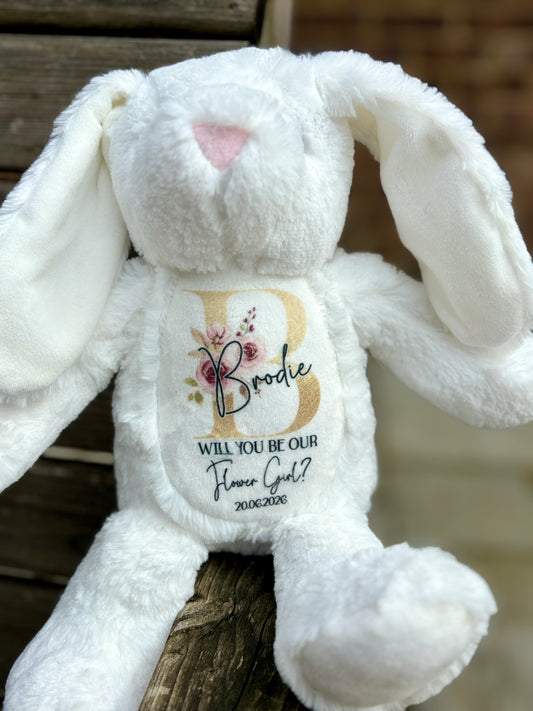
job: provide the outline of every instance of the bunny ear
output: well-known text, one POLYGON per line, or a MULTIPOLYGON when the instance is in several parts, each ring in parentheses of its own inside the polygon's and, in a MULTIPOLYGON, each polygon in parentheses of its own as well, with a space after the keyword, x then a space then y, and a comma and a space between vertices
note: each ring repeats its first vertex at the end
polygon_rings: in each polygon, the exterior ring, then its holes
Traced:
POLYGON ((116 71, 93 80, 58 118, 50 142, 5 201, 0 213, 0 393, 15 394, 41 389, 52 383, 80 354, 96 325, 115 278, 127 254, 128 244, 126 229, 113 193, 109 172, 102 153, 101 144, 106 127, 114 118, 142 77, 140 72, 116 71))
POLYGON ((340 52, 323 54, 313 58, 317 86, 331 116, 348 118, 354 138, 367 146, 380 163, 382 185, 390 205, 401 240, 418 260, 427 292, 437 314, 461 342, 473 346, 496 347, 508 342, 528 329, 533 311, 533 271, 531 260, 514 219, 510 189, 503 173, 483 146, 483 140, 463 114, 436 91, 404 73, 399 66, 375 61, 366 55, 340 52))

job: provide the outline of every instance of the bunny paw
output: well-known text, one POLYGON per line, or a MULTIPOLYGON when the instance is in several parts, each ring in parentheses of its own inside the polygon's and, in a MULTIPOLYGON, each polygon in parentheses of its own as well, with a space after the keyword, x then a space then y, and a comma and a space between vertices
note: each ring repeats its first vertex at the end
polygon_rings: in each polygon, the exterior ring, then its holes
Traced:
POLYGON ((329 573, 322 591, 324 597, 321 604, 314 600, 316 588, 307 599, 311 605, 306 630, 301 625, 301 607, 294 624, 302 633, 299 640, 292 639, 290 653, 282 638, 277 649, 280 670, 290 670, 286 675, 305 703, 317 711, 372 709, 376 711, 402 711, 408 704, 420 702, 436 693, 454 678, 469 661, 486 630, 489 617, 495 610, 495 603, 485 582, 475 573, 455 560, 452 556, 437 549, 415 550, 404 544, 381 550, 376 548, 364 550, 329 573), (328 614, 324 615, 324 600, 328 600, 328 614), (322 610, 321 621, 315 622, 318 610, 322 610))

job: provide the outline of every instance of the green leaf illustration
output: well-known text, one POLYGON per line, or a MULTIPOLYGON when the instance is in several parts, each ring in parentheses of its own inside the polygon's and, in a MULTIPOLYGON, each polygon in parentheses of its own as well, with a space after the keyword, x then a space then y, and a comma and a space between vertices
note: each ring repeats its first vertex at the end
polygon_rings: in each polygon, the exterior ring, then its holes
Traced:
POLYGON ((192 401, 194 397, 193 393, 189 393, 188 398, 189 401, 192 401))
POLYGON ((198 384, 196 380, 195 379, 191 377, 187 377, 184 381, 186 384, 192 387, 198 387, 198 384))
POLYGON ((194 394, 194 398, 195 400, 198 404, 202 404, 204 398, 200 391, 196 391, 194 394))

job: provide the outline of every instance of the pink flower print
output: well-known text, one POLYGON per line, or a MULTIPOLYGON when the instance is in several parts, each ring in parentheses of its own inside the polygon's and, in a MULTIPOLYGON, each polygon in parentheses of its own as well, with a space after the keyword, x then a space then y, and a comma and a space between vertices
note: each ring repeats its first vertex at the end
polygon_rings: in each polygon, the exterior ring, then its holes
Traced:
POLYGON ((266 362, 267 356, 267 347, 265 341, 259 336, 252 336, 247 334, 238 340, 242 346, 242 356, 239 371, 256 372, 266 362))
POLYGON ((185 378, 185 383, 190 387, 196 388, 195 392, 190 392, 187 398, 201 404, 204 399, 202 392, 213 396, 220 417, 239 411, 247 405, 250 399, 251 385, 247 379, 254 376, 267 361, 267 345, 263 338, 256 335, 256 307, 250 307, 240 324, 240 328, 234 336, 232 329, 227 325, 215 321, 208 326, 205 333, 195 328, 191 328, 192 338, 200 347, 188 354, 200 359, 194 378, 190 377, 185 378), (227 411, 225 395, 233 392, 237 386, 245 402, 236 410, 227 411))
POLYGON ((226 325, 225 325, 216 322, 207 327, 206 332, 207 339, 209 343, 214 345, 216 348, 225 345, 232 337, 231 329, 226 325))
POLYGON ((201 390, 206 393, 211 394, 215 394, 217 383, 217 369, 223 392, 226 393, 231 392, 235 383, 235 380, 226 380, 225 375, 230 374, 234 368, 234 363, 232 364, 230 358, 226 358, 219 364, 219 354, 215 352, 211 352, 210 354, 204 353, 196 370, 196 379, 201 390))
POLYGON ((252 321, 257 317, 256 311, 256 307, 253 307, 247 311, 247 316, 243 320, 240 325, 240 330, 237 331, 236 336, 240 338, 246 336, 250 332, 254 331, 255 327, 252 321))

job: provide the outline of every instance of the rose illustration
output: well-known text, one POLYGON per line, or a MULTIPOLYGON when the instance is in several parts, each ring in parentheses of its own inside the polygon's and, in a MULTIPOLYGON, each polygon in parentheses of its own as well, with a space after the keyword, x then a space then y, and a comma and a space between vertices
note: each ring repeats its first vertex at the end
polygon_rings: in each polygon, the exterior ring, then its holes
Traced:
POLYGON ((224 377, 232 372, 234 365, 229 358, 224 358, 219 364, 219 354, 211 352, 210 354, 204 353, 196 370, 196 379, 201 390, 206 393, 211 394, 215 394, 217 383, 217 369, 218 371, 218 377, 224 393, 228 393, 232 391, 235 383, 233 380, 228 380, 224 377))
MULTIPOLYGON (((204 399, 203 393, 214 396, 220 415, 224 417, 225 407, 224 395, 234 392, 236 385, 240 385, 239 391, 246 400, 244 407, 250 398, 251 385, 249 378, 256 375, 259 369, 267 362, 267 346, 265 340, 256 334, 256 306, 251 306, 242 320, 238 329, 233 331, 230 325, 214 322, 207 326, 205 333, 192 326, 190 330, 193 339, 200 347, 188 354, 200 360, 194 378, 190 376, 185 378, 185 384, 196 390, 188 393, 188 399, 201 405, 204 399)), ((254 392, 259 393, 257 388, 254 392)))
POLYGON ((266 362, 267 354, 267 347, 264 339, 258 336, 253 336, 247 335, 239 339, 242 346, 242 357, 239 369, 248 372, 255 372, 266 362))

